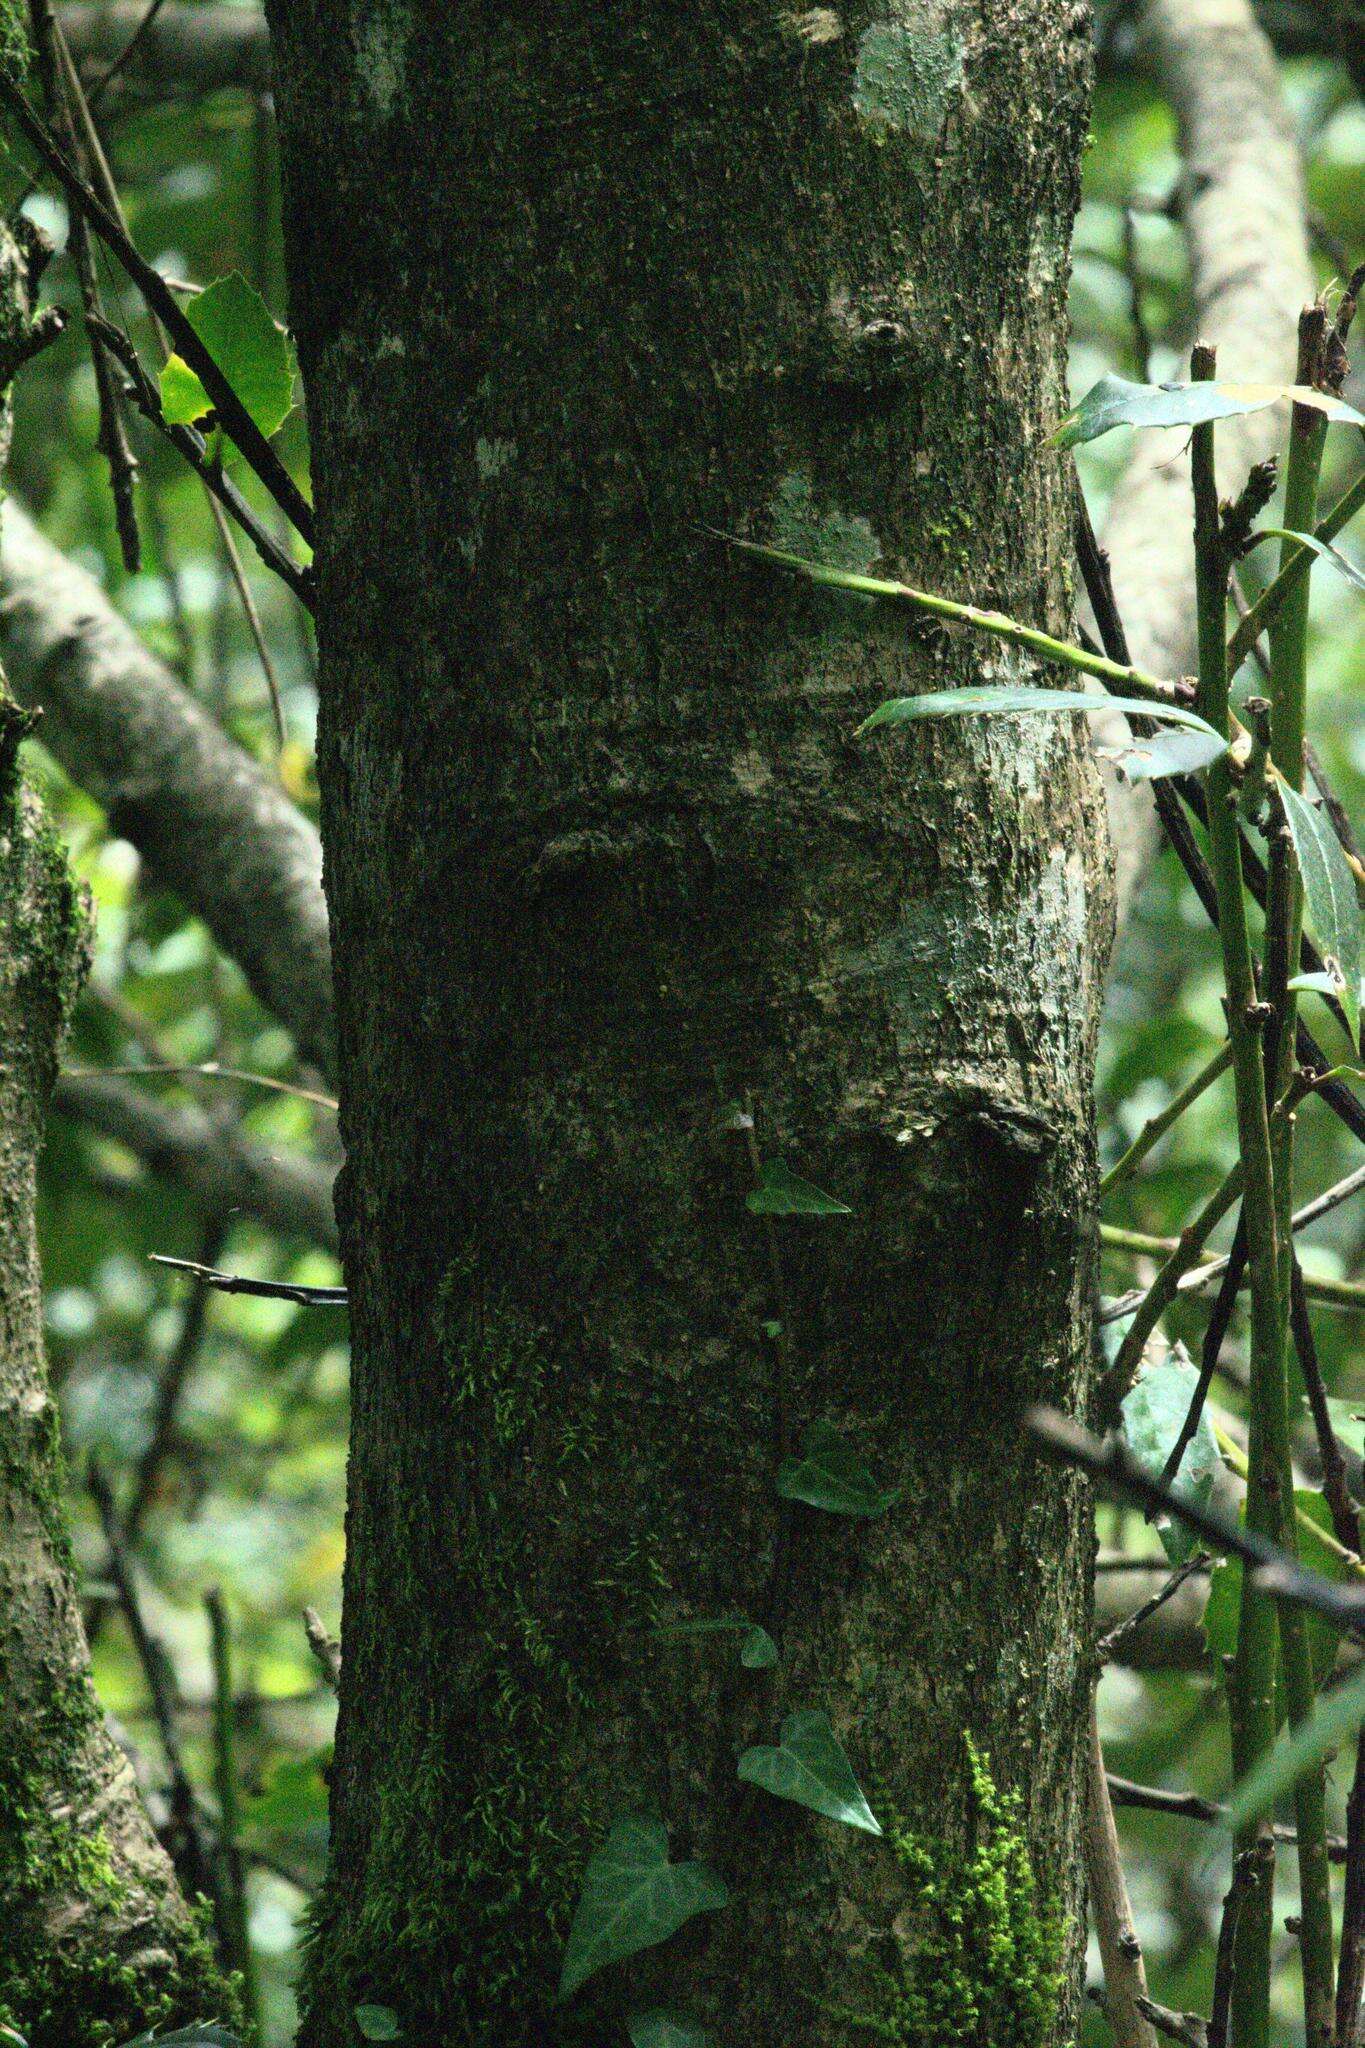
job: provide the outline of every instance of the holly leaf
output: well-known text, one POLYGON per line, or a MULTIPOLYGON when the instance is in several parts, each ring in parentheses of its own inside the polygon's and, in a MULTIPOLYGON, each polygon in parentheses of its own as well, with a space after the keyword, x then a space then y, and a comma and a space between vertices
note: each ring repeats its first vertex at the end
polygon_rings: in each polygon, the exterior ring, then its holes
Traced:
POLYGON ((589 1860, 564 1956, 558 1996, 561 2003, 571 1997, 588 1979, 607 1965, 665 1941, 695 1915, 724 1908, 731 1898, 725 1882, 702 1862, 669 1863, 666 1829, 660 1821, 638 1816, 617 1821, 603 1847, 589 1860))
POLYGON ((1353 874, 1329 821, 1299 793, 1282 783, 1275 784, 1291 838, 1304 889, 1308 920, 1328 972, 1336 976, 1335 995, 1346 1017, 1352 1043, 1358 1046, 1362 955, 1360 911, 1353 874))
POLYGON ((646 2013, 628 2015, 626 2025, 633 2048, 713 2048, 715 2037, 710 2031, 676 2010, 660 2009, 646 2013))
POLYGON ((776 1216, 831 1216, 852 1214, 848 1206, 796 1174, 783 1161, 764 1161, 761 1167, 758 1186, 747 1195, 747 1207, 752 1214, 776 1216))
POLYGON ((736 1775, 778 1797, 804 1806, 854 1828, 879 1836, 883 1831, 868 1807, 845 1753, 834 1734, 829 1717, 822 1709, 793 1712, 783 1721, 779 1745, 750 1747, 739 1759, 736 1775))
MULTIPOLYGON (((289 339, 276 324, 260 296, 240 273, 232 273, 194 297, 185 315, 255 423, 268 438, 281 426, 293 405, 294 363, 289 339)), ((172 354, 160 374, 162 412, 169 424, 191 424, 213 410, 213 403, 196 373, 180 356, 172 354)))
POLYGON ((1130 735, 1126 740, 1096 745, 1096 753, 1114 766, 1123 779, 1130 784, 1156 780, 1170 775, 1197 773, 1226 751, 1226 745, 1215 731, 1204 733, 1173 729, 1145 736, 1130 735))
POLYGON ((1103 689, 1085 688, 1071 690, 1029 685, 981 685, 892 699, 882 704, 856 729, 859 736, 880 727, 951 716, 986 715, 1007 716, 1112 711, 1142 716, 1201 735, 1208 760, 1226 751, 1226 744, 1204 719, 1182 705, 1112 695, 1103 689))
MULTIPOLYGON (((1179 1436, 1200 1378, 1198 1371, 1182 1350, 1176 1349, 1161 1364, 1142 1372, 1122 1404, 1123 1434, 1135 1459, 1154 1476, 1160 1476, 1179 1436)), ((1176 1491, 1200 1507, 1209 1499, 1221 1460, 1212 1423, 1205 1406, 1193 1437, 1186 1447, 1173 1482, 1176 1491)), ((1179 1564, 1192 1554, 1197 1539, 1179 1517, 1165 1516, 1157 1523, 1158 1533, 1169 1562, 1179 1564)))
POLYGON ((1316 408, 1330 420, 1365 426, 1365 418, 1345 401, 1305 386, 1204 381, 1192 383, 1142 384, 1108 372, 1065 417, 1049 442, 1061 451, 1092 440, 1123 424, 1135 427, 1190 427, 1223 418, 1248 414, 1287 399, 1316 408))
POLYGON ((871 1519, 885 1513, 900 1497, 900 1489, 879 1489, 870 1470, 832 1422, 821 1418, 811 1423, 803 1434, 800 1455, 782 1461, 775 1485, 779 1495, 834 1514, 871 1519))
POLYGON ((1274 537, 1294 542, 1309 549, 1327 562, 1346 580, 1359 590, 1365 591, 1365 571, 1330 543, 1311 533, 1274 527, 1259 528, 1255 538, 1274 537))

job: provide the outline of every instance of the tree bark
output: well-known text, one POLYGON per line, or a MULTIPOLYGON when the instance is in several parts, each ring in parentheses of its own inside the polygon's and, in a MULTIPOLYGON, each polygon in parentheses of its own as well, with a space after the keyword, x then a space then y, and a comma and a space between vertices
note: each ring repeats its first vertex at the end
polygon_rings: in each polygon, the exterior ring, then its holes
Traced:
MULTIPOLYGON (((230 2009, 232 2001, 139 1801, 131 1766, 107 1732, 92 1688, 64 1521, 64 1484, 57 1419, 42 1347, 40 1284, 34 1229, 35 1166, 60 1040, 86 957, 86 912, 76 896, 60 846, 20 776, 16 750, 29 723, 0 680, 0 1165, 0 2020, 21 2032, 31 2048, 102 2048, 169 2019, 189 2020, 230 2009)), ((11 363, 28 319, 19 256, 7 232, 0 236, 0 358, 11 363)), ((0 441, 8 444, 7 404, 0 441)))
POLYGON ((676 2004, 754 2048, 819 2048, 856 2039, 1046 2048, 1070 2038, 1077 1975, 1091 1533, 1086 1493, 1029 1455, 1019 1417, 1034 1399, 1084 1407, 1096 1286, 1091 1055, 1110 915, 1099 791, 1073 721, 950 722, 860 744, 852 729, 887 693, 1035 673, 986 645, 817 593, 737 558, 704 530, 749 534, 847 566, 885 569, 1065 630, 1070 607, 1068 488, 1044 436, 1062 412, 1067 252, 1087 105, 1086 10, 1035 0, 778 9, 741 0, 596 8, 272 0, 293 309, 309 402, 320 526, 321 776, 347 1160, 338 1201, 354 1333, 354 1415, 332 1871, 308 1955, 303 2043, 350 2043, 358 2001, 390 2005, 414 2047, 617 2041, 625 2013, 676 2004), (731 1882, 735 1902, 554 2004, 562 1945, 588 1858, 616 1815, 650 1809, 731 1882), (736 1757, 798 1708, 828 1711, 887 1833, 880 1841, 736 1783, 736 1757), (833 1420, 899 1502, 856 1522, 777 1499, 776 1468, 814 1418, 833 1420), (732 1104, 751 1104, 759 1155, 828 1188, 852 1213, 760 1224, 732 1104), (781 1661, 754 1675, 722 1637, 667 1634, 669 1624, 741 1614, 772 1629, 781 1661))

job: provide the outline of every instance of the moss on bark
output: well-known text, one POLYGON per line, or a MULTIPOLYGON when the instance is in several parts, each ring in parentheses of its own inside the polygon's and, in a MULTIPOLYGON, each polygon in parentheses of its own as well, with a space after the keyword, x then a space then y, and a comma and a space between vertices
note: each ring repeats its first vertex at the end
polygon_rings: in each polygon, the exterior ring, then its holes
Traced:
POLYGON ((352 1306, 354 1412, 333 1860, 305 1981, 305 2048, 341 2048, 358 2000, 392 2005, 415 2048, 605 2041, 640 2004, 683 2004, 755 2048, 833 2048, 847 1991, 869 1985, 918 1883, 868 1839, 738 1787, 735 1757, 795 1707, 820 1706, 936 1861, 965 1854, 976 1796, 964 1728, 1020 1808, 1034 1867, 1055 1873, 1063 1988, 1036 2048, 1068 2038, 1076 1983, 1089 1518, 1083 1489, 1033 1460, 1017 1426, 1029 1399, 1084 1402, 1094 1284, 1091 1058, 1108 923, 1099 809, 1081 735, 1059 725, 951 723, 857 746, 851 728, 887 693, 1032 672, 978 642, 795 587, 728 555, 702 529, 785 537, 1066 629, 1069 487, 1044 435, 1062 412, 1066 252, 1086 110, 1086 12, 1036 0, 891 0, 804 11, 743 0, 453 9, 433 1, 272 0, 293 309, 308 395, 320 523, 321 777, 347 1155, 338 1201, 352 1306), (738 1903, 588 1985, 568 2009, 551 2003, 568 1901, 613 1815, 662 1811, 677 1853, 706 1855, 733 1881, 738 1903), (858 1526, 778 1503, 775 1466, 804 1421, 839 1420, 905 1505, 858 1526), (751 1099, 761 1148, 845 1200, 849 1217, 779 1225, 783 1301, 746 1200, 751 1165, 724 1106, 751 1099), (745 1673, 719 1639, 659 1634, 651 1623, 741 1612, 770 1626, 782 1653, 774 1673, 745 1673))
MULTIPOLYGON (((73 884, 60 843, 22 779, 17 748, 33 720, 14 706, 0 677, 0 1149, 0 1930, 0 2018, 35 2048, 105 2048, 160 2022, 229 2010, 232 2000, 140 1804, 130 1765, 108 1735, 91 1684, 64 1517, 65 1484, 57 1412, 47 1380, 33 1211, 36 1162, 61 1041, 88 956, 88 911, 73 884)), ((23 267, 9 233, 0 231, 0 354, 6 358, 27 312, 23 267)), ((8 443, 7 404, 0 443, 8 443)))

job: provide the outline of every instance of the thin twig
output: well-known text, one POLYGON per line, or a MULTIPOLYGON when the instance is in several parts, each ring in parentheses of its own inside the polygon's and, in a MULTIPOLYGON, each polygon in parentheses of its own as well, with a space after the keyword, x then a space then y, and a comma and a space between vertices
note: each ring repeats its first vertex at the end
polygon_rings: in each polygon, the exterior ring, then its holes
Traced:
POLYGON ((179 354, 198 375, 215 409, 222 427, 305 540, 312 544, 315 524, 311 507, 190 322, 158 271, 140 254, 113 214, 93 190, 9 74, 0 72, 0 99, 42 161, 54 173, 72 205, 109 248, 173 338, 179 354))
MULTIPOLYGON (((1209 1563, 1208 1553, 1196 1552, 1170 1575, 1156 1592, 1100 1639, 1096 1646, 1096 1660, 1101 1664, 1112 1661, 1119 1646, 1167 1603, 1191 1576, 1206 1569, 1209 1563)), ((1163 1480, 1169 1484, 1171 1475, 1163 1472, 1163 1480)))
POLYGON ((1107 1994, 1107 2017, 1117 2048, 1155 2048, 1154 2036, 1138 2002, 1146 1996, 1147 1986, 1141 1946, 1135 1931, 1108 1789, 1092 1688, 1087 1762, 1086 1865, 1092 1918, 1101 1955, 1107 1994))
POLYGON ((1279 1546, 1217 1511, 1165 1486, 1136 1461, 1119 1438, 1100 1441, 1056 1409, 1036 1404, 1024 1417, 1025 1426, 1045 1455, 1085 1472, 1099 1484, 1144 1509, 1175 1516, 1218 1552, 1237 1557, 1252 1568, 1250 1575, 1257 1589, 1322 1615, 1336 1627, 1358 1639, 1365 1635, 1365 1587, 1340 1586, 1303 1566, 1279 1546))
POLYGON ((150 1254, 151 1262, 188 1275, 221 1292, 270 1299, 281 1299, 309 1306, 346 1306, 349 1291, 344 1287, 328 1287, 258 1280, 222 1271, 197 1262, 164 1255, 150 1254))
MULTIPOLYGON (((1107 1781, 1111 1802, 1116 1807, 1127 1807, 1221 1827, 1226 1824, 1228 1809, 1215 1801, 1195 1793, 1171 1791, 1138 1783, 1108 1772, 1107 1781)), ((1292 1827, 1277 1824, 1273 1830, 1274 1840, 1287 1846, 1297 1846, 1297 1833, 1292 1827)), ((1329 1852, 1334 1862, 1344 1863, 1347 1855, 1347 1843, 1343 1837, 1329 1837, 1329 1852)))
POLYGON ((309 1647, 330 1689, 334 1694, 339 1692, 341 1679, 341 1647, 339 1642, 329 1634, 316 1609, 308 1605, 303 1610, 303 1623, 309 1647))

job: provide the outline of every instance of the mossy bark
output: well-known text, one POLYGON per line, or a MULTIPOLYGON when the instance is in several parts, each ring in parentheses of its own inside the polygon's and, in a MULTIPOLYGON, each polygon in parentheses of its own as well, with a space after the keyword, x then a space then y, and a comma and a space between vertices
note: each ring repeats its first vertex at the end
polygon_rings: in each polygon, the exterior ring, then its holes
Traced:
POLYGON ((1087 1722, 1088 1505, 1081 1487, 1036 1463, 1019 1428, 1028 1401, 1084 1404, 1095 1284, 1091 1070, 1109 913, 1096 785, 1072 722, 952 722, 859 744, 852 727, 888 693, 1032 672, 983 643, 812 592, 734 557, 704 529, 748 534, 1069 626, 1069 484, 1043 437, 1062 411, 1067 251, 1086 116, 1086 9, 1034 0, 902 0, 791 10, 753 0, 453 8, 439 0, 271 0, 293 307, 310 412, 320 524, 321 776, 348 1161, 338 1197, 354 1334, 354 1422, 332 1868, 305 1974, 306 2048, 351 2042, 356 2002, 390 2005, 415 2048, 618 2040, 628 2010, 678 2004, 751 2048, 821 2048, 869 2032, 919 2048, 914 1959, 959 1951, 925 1923, 926 1886, 893 1847, 736 1784, 735 1757, 797 1707, 824 1707, 898 1834, 944 1869, 971 1869, 981 1831, 972 1746, 1019 1808, 1040 1911, 1066 1930, 1058 1995, 1038 1961, 1002 2048, 1048 2048, 1069 2038, 1080 1946, 1078 1827, 1087 1722), (648 1808, 732 1881, 737 1902, 554 2005, 560 1950, 586 1860, 614 1814, 648 1808), (900 1503, 870 1523, 780 1505, 773 1482, 783 1452, 813 1417, 838 1421, 900 1503), (751 1103, 759 1149, 843 1199, 848 1217, 776 1223, 780 1286, 746 1199, 752 1164, 728 1104, 751 1103), (741 1614, 770 1625, 782 1656, 771 1674, 745 1672, 725 1637, 661 1633, 659 1623, 741 1614))
MULTIPOLYGON (((130 1764, 108 1735, 91 1684, 64 1520, 64 1480, 56 1409, 46 1376, 34 1217, 35 1166, 60 1043, 86 958, 87 922, 59 844, 20 775, 16 750, 32 719, 13 704, 0 678, 0 1254, 0 2017, 36 2048, 103 2048, 163 2021, 204 2017, 232 2003, 139 1800, 130 1764)), ((27 318, 22 264, 7 231, 0 234, 0 361, 13 363, 27 318)), ((0 464, 8 437, 8 405, 0 425, 0 464)))

